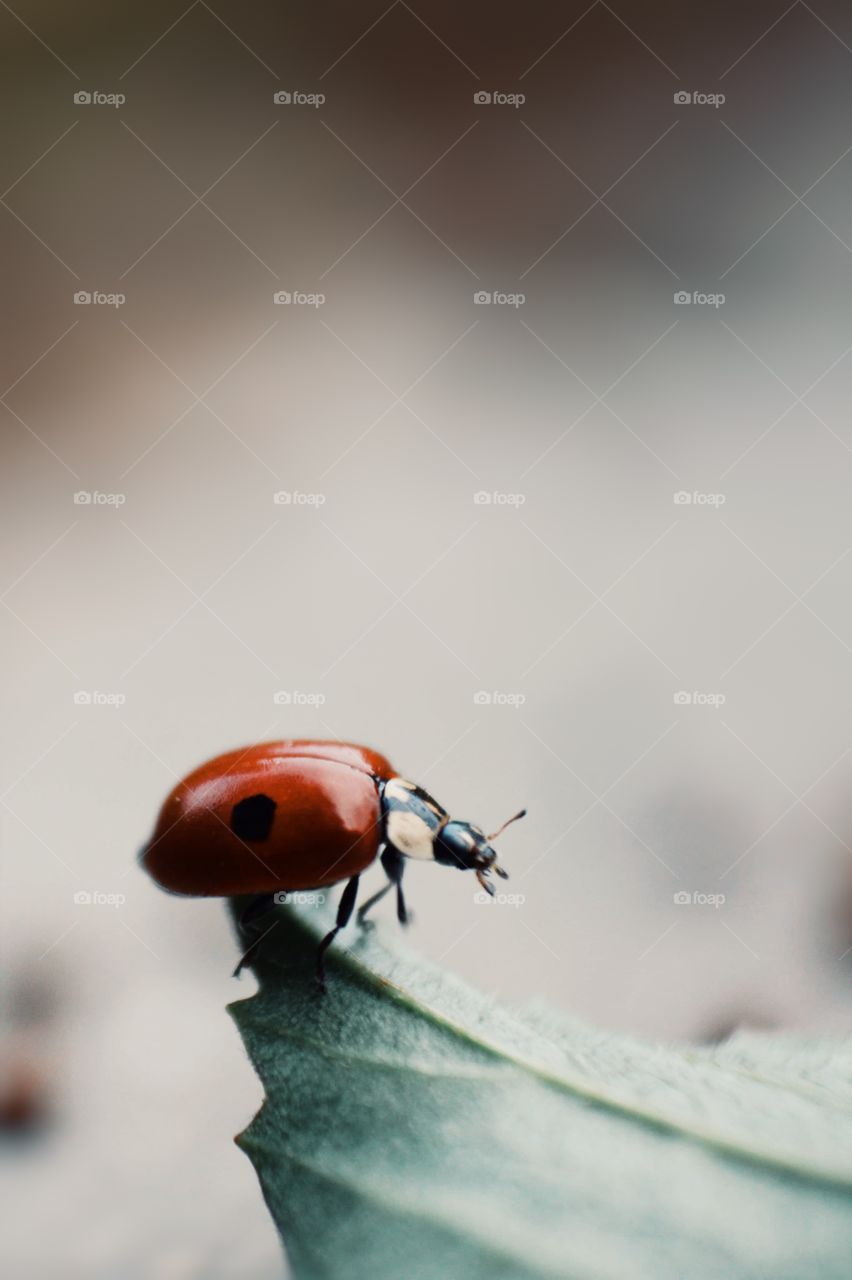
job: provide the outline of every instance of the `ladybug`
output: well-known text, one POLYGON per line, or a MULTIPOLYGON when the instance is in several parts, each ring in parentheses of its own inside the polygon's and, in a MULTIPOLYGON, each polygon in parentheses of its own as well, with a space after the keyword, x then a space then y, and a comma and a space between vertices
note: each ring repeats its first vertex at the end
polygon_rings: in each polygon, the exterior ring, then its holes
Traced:
MULTIPOLYGON (((523 809, 491 835, 472 823, 455 820, 421 787, 400 777, 383 754, 346 742, 299 739, 261 744, 218 756, 192 772, 174 788, 163 805, 153 835, 141 854, 141 862, 157 883, 175 893, 198 896, 256 895, 239 922, 247 929, 290 891, 324 888, 346 880, 333 929, 319 943, 315 972, 320 990, 325 990, 324 954, 336 935, 349 922, 356 903, 360 876, 378 857, 389 882, 359 908, 358 922, 394 887, 400 924, 409 922, 401 883, 406 859, 432 860, 457 869, 474 871, 483 890, 495 893, 487 878, 491 872, 506 879, 490 841, 527 812, 523 809)), ((254 958, 260 939, 240 959, 235 975, 254 958)))

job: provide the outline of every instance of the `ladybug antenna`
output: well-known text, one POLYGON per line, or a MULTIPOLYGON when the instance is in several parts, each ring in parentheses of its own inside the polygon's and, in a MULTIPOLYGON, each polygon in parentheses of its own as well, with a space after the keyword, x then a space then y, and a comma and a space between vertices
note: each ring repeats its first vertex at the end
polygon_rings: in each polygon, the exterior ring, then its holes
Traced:
POLYGON ((486 837, 489 843, 498 837, 510 825, 516 821, 526 816, 527 810, 524 808, 507 820, 492 834, 486 837))
MULTIPOLYGON (((505 830, 509 825, 525 816, 527 811, 522 809, 506 821, 492 834, 486 837, 489 844, 505 830)), ((508 874, 497 862, 495 856, 488 869, 503 879, 509 879, 508 874)))

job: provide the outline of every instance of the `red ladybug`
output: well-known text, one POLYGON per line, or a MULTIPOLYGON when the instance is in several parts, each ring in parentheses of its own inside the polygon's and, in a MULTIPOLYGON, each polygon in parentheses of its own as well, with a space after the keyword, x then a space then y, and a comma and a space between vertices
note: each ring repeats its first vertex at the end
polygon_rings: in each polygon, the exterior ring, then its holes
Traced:
MULTIPOLYGON (((507 878, 490 843, 509 823, 489 837, 479 826, 455 820, 420 787, 399 777, 383 755, 362 746, 334 741, 292 740, 263 744, 223 754, 196 769, 175 787, 163 805, 152 837, 142 853, 142 863, 155 880, 168 891, 198 896, 258 895, 240 921, 248 925, 291 891, 321 888, 346 880, 334 927, 322 940, 317 951, 317 981, 324 990, 324 953, 338 931, 348 923, 356 902, 360 874, 379 857, 389 882, 359 909, 359 921, 392 887, 396 887, 398 919, 405 925, 408 917, 401 884, 406 858, 432 860, 464 870, 474 870, 482 888, 493 895, 489 872, 507 878)), ((236 973, 254 956, 257 943, 243 956, 236 973)))

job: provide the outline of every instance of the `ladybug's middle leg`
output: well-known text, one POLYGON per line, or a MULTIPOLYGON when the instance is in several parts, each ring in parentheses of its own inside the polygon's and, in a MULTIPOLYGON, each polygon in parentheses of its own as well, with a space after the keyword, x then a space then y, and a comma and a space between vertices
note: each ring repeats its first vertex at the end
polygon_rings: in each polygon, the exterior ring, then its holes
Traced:
MULTIPOLYGON (((389 876, 388 883, 370 897, 358 910, 357 919, 359 925, 364 925, 366 921, 366 916, 379 901, 381 901, 394 886, 394 880, 389 876)), ((384 864, 386 853, 389 851, 386 849, 381 856, 382 863, 384 864)))
POLYGON ((335 927, 327 933, 318 946, 316 960, 316 978, 320 991, 324 993, 326 989, 324 956, 327 949, 339 931, 349 922, 356 903, 359 883, 359 875, 354 875, 347 883, 339 902, 335 927))

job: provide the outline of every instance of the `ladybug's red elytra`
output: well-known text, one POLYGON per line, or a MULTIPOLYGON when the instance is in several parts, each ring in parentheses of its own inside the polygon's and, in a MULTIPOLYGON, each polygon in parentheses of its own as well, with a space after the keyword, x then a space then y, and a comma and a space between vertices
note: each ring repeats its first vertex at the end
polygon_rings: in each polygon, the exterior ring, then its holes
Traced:
MULTIPOLYGON (((345 742, 300 739, 262 744, 220 755, 193 771, 174 788, 163 805, 152 837, 142 852, 142 864, 160 886, 175 893, 198 896, 257 895, 240 922, 248 927, 290 891, 322 888, 346 881, 333 929, 322 939, 317 952, 317 981, 325 989, 324 953, 340 929, 348 923, 356 904, 360 875, 379 857, 389 883, 365 903, 358 912, 359 922, 392 887, 396 889, 398 918, 403 925, 408 918, 401 884, 406 858, 431 860, 475 873, 483 889, 493 894, 489 873, 507 878, 490 843, 510 823, 525 815, 523 809, 489 837, 476 825, 455 820, 420 787, 399 777, 385 756, 368 748, 345 742)), ((256 955, 257 943, 242 957, 236 973, 256 955)))

